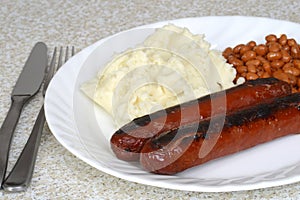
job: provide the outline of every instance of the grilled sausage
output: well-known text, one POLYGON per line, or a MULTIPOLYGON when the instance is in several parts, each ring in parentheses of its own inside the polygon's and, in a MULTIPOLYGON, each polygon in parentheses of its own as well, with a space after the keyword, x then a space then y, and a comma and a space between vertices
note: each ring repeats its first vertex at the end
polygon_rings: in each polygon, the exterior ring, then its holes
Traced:
POLYGON ((140 163, 146 170, 160 174, 174 174, 217 158, 238 152, 256 145, 267 142, 286 135, 300 133, 300 93, 296 93, 280 98, 268 103, 262 103, 258 105, 249 107, 242 110, 231 113, 224 118, 223 124, 220 116, 213 117, 209 120, 203 121, 197 124, 191 124, 169 132, 163 135, 150 139, 143 147, 140 156, 140 163))
POLYGON ((111 138, 111 147, 116 156, 120 159, 128 161, 135 161, 139 159, 139 154, 144 144, 151 138, 169 130, 173 130, 181 126, 202 121, 214 115, 231 112, 233 110, 237 110, 246 106, 256 104, 274 97, 279 97, 291 93, 291 88, 286 82, 280 81, 274 78, 267 78, 248 81, 241 85, 219 92, 199 98, 198 99, 181 104, 162 110, 153 113, 136 119, 120 128, 119 130, 115 132, 111 138))

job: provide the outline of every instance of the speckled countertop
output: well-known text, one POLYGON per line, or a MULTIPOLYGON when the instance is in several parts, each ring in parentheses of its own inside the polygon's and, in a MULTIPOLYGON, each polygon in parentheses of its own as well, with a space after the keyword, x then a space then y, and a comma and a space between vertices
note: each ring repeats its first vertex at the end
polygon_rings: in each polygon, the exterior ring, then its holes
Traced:
MULTIPOLYGON (((50 0, 0 0, 0 121, 1 125, 10 105, 10 93, 33 45, 38 41, 44 41, 51 48, 58 46, 75 45, 78 51, 109 35, 137 26, 164 20, 191 17, 222 15, 235 15, 258 16, 292 21, 300 23, 300 2, 296 0, 269 0, 265 1, 251 0, 212 1, 172 0, 161 1, 155 0, 140 1, 110 0, 95 1, 67 0, 60 1, 50 0)), ((73 155, 58 142, 46 127, 42 139, 31 186, 26 192, 16 193, 8 193, 0 192, 0 199, 189 199, 193 200, 198 199, 300 199, 300 183, 270 188, 246 191, 219 193, 186 192, 149 186, 126 181, 101 172, 80 160, 73 155)), ((29 134, 42 101, 40 93, 25 107, 16 130, 15 137, 13 141, 8 169, 9 171, 17 158, 29 134)))

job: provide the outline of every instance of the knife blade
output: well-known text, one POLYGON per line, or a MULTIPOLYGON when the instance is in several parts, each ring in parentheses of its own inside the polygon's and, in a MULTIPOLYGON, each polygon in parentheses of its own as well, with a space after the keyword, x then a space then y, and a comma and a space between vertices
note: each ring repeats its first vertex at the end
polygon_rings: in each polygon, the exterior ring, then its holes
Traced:
POLYGON ((11 94, 11 104, 9 110, 0 130, 0 180, 1 186, 5 177, 6 171, 9 155, 9 151, 15 129, 19 119, 22 110, 24 106, 39 90, 43 81, 47 65, 47 46, 42 42, 37 42, 33 48, 26 62, 11 94))

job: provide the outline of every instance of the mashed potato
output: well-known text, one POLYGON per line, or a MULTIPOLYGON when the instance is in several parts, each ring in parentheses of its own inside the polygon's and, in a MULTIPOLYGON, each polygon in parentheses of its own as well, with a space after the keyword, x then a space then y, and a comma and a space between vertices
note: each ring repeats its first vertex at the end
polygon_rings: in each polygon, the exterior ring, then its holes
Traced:
POLYGON ((115 56, 95 78, 83 84, 81 88, 84 93, 109 113, 115 121, 117 127, 121 126, 135 118, 155 111, 167 107, 203 96, 207 94, 225 89, 234 86, 233 81, 236 74, 235 70, 231 65, 227 64, 220 51, 210 49, 210 44, 204 40, 204 35, 194 35, 187 29, 170 24, 159 28, 141 44, 120 54, 115 56))

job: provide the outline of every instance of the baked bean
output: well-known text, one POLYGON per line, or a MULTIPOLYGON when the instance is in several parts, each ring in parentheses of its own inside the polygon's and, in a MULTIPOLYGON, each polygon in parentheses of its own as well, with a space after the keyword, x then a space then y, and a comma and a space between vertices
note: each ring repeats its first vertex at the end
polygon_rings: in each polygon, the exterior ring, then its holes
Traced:
POLYGON ((281 60, 275 60, 271 62, 271 67, 273 68, 277 68, 277 69, 282 67, 285 63, 281 60))
POLYGON ((240 50, 240 55, 243 55, 247 52, 251 50, 252 49, 248 46, 245 45, 241 47, 240 50))
POLYGON ((252 65, 248 65, 250 66, 247 66, 247 71, 252 73, 256 73, 257 72, 256 68, 257 70, 256 66, 252 65))
POLYGON ((256 53, 254 51, 250 50, 251 51, 246 51, 241 58, 244 62, 247 62, 248 61, 256 58, 256 53))
POLYGON ((285 64, 284 65, 282 68, 283 70, 288 67, 294 67, 293 63, 290 62, 285 64))
POLYGON ((223 57, 227 59, 230 55, 233 55, 233 49, 231 47, 227 47, 223 52, 223 54, 222 52, 223 57))
POLYGON ((249 80, 254 80, 258 78, 259 78, 257 74, 250 72, 248 74, 247 72, 246 79, 249 80))
POLYGON ((284 50, 288 52, 290 52, 290 46, 288 46, 287 44, 282 46, 282 50, 284 50))
POLYGON ((251 49, 256 46, 256 42, 255 41, 251 41, 247 43, 247 46, 251 47, 249 48, 251 49))
POLYGON ((260 65, 258 66, 256 66, 257 73, 258 72, 264 72, 264 68, 260 65))
POLYGON ((293 45, 293 47, 292 45, 290 50, 291 52, 291 56, 296 58, 300 58, 300 50, 298 46, 299 45, 293 45))
POLYGON ((276 35, 272 34, 268 35, 265 37, 265 39, 268 43, 269 42, 276 42, 277 40, 277 39, 276 35))
POLYGON ((265 73, 262 71, 257 71, 257 75, 260 77, 263 77, 261 76, 265 73))
POLYGON ((282 57, 282 61, 286 63, 290 62, 292 58, 289 53, 285 50, 283 50, 281 51, 282 57))
POLYGON ((300 78, 298 78, 297 82, 297 86, 299 87, 300 90, 300 78))
POLYGON ((260 45, 254 47, 253 50, 255 51, 257 55, 263 56, 267 54, 268 50, 268 48, 264 45, 260 44, 260 45))
POLYGON ((300 69, 300 60, 296 59, 293 60, 293 64, 296 68, 300 69))
POLYGON ((247 67, 242 65, 236 67, 237 72, 241 74, 247 72, 247 67))
POLYGON ((287 43, 290 47, 296 45, 297 44, 295 40, 293 39, 289 39, 288 38, 287 43))
POLYGON ((241 60, 235 57, 232 57, 232 59, 229 55, 229 63, 234 65, 235 66, 239 66, 244 65, 244 62, 241 60))
POLYGON ((293 86, 297 85, 297 79, 294 75, 290 74, 287 74, 289 78, 289 83, 293 86))
POLYGON ((268 72, 264 72, 261 77, 262 78, 268 78, 272 76, 268 73, 268 72))
POLYGON ((271 42, 268 46, 269 50, 269 52, 279 52, 281 49, 281 45, 279 43, 275 42, 271 42))
POLYGON ((279 42, 282 46, 287 44, 287 38, 286 34, 282 34, 279 39, 279 42))
POLYGON ((262 64, 270 61, 267 60, 267 59, 262 56, 257 56, 256 59, 259 60, 262 64))
POLYGON ((235 54, 239 54, 240 52, 241 47, 246 45, 242 44, 240 44, 238 45, 233 48, 233 51, 235 54))
POLYGON ((269 52, 267 55, 267 60, 271 61, 278 60, 282 58, 282 56, 281 52, 269 52))
POLYGON ((269 62, 267 62, 263 64, 263 67, 266 72, 270 74, 271 74, 271 66, 269 62))
POLYGON ((252 65, 256 66, 256 67, 260 65, 261 61, 257 59, 253 59, 255 60, 250 60, 246 62, 246 66, 252 65))
POLYGON ((283 67, 283 71, 286 73, 292 74, 294 76, 299 76, 300 74, 300 70, 294 67, 284 65, 286 66, 283 67))
POLYGON ((290 83, 289 80, 289 78, 287 74, 280 70, 278 70, 273 73, 273 77, 274 77, 280 80, 290 83))

